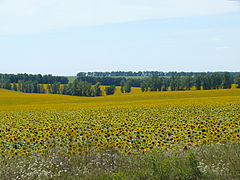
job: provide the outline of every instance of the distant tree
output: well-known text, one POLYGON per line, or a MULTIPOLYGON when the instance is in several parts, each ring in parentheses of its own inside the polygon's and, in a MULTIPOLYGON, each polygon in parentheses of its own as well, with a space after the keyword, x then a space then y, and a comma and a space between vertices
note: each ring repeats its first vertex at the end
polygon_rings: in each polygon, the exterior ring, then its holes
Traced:
POLYGON ((91 84, 85 81, 82 81, 78 79, 75 79, 73 83, 69 89, 71 91, 72 95, 79 96, 90 96, 92 95, 91 88, 91 84))
POLYGON ((210 75, 209 75, 205 73, 206 74, 202 74, 201 77, 203 90, 207 90, 211 89, 211 80, 210 75))
POLYGON ((140 88, 141 86, 141 91, 143 92, 148 91, 148 86, 146 82, 145 81, 141 83, 140 88))
POLYGON ((162 92, 163 91, 167 91, 170 85, 170 79, 168 78, 163 78, 162 92))
POLYGON ((13 83, 13 89, 14 91, 18 91, 17 84, 15 83, 13 83))
POLYGON ((222 75, 220 73, 214 72, 216 73, 212 73, 210 76, 211 80, 211 87, 212 85, 211 89, 217 89, 221 88, 222 82, 222 75))
POLYGON ((82 89, 82 96, 91 96, 91 86, 93 86, 89 83, 85 81, 81 82, 80 81, 80 86, 82 89))
POLYGON ((171 76, 170 79, 170 85, 171 91, 181 90, 180 89, 180 85, 181 81, 180 83, 180 77, 178 76, 171 76))
POLYGON ((238 74, 235 78, 235 83, 237 84, 237 88, 240 88, 240 74, 238 74))
POLYGON ((193 86, 193 78, 191 76, 187 76, 185 83, 186 90, 190 90, 193 86))
POLYGON ((38 85, 37 81, 34 81, 33 84, 33 93, 39 93, 38 89, 38 85))
POLYGON ((160 77, 153 75, 155 76, 151 76, 148 78, 148 82, 150 91, 161 91, 162 87, 162 79, 160 77))
POLYGON ((124 92, 125 90, 124 85, 125 87, 125 81, 122 80, 120 83, 121 89, 120 88, 121 92, 122 93, 126 93, 124 92))
POLYGON ((98 82, 93 86, 91 92, 92 90, 91 96, 95 97, 96 96, 101 96, 102 94, 102 92, 100 87, 100 83, 98 82))
POLYGON ((46 92, 52 94, 53 91, 52 84, 47 84, 46 87, 46 92))
POLYGON ((180 88, 178 89, 183 90, 190 90, 192 86, 192 77, 190 76, 184 76, 180 78, 180 88))
POLYGON ((79 84, 80 84, 81 80, 75 79, 73 83, 71 84, 70 82, 69 87, 70 89, 69 90, 71 93, 71 95, 78 96, 82 96, 82 90, 79 84))
POLYGON ((34 87, 33 82, 29 80, 30 81, 26 81, 24 82, 25 86, 24 84, 25 90, 25 92, 28 93, 33 93, 34 91, 34 87))
POLYGON ((60 82, 56 82, 56 80, 51 86, 52 90, 52 94, 60 94, 60 82))
POLYGON ((144 78, 143 82, 141 84, 141 89, 143 92, 146 91, 161 91, 163 84, 163 79, 157 76, 150 76, 145 78, 144 78))
POLYGON ((67 95, 67 91, 68 85, 63 84, 62 86, 62 90, 61 93, 65 95, 67 95))
POLYGON ((108 86, 110 87, 105 87, 106 96, 107 95, 111 95, 115 93, 116 86, 115 88, 115 86, 108 86))
POLYGON ((232 80, 231 81, 231 76, 229 72, 225 72, 223 75, 222 85, 223 89, 227 89, 231 88, 232 80))
POLYGON ((0 80, 0 88, 7 89, 11 90, 11 83, 10 79, 6 79, 2 77, 0 80))
POLYGON ((196 82, 194 82, 196 89, 197 90, 201 90, 201 83, 202 85, 201 80, 202 79, 200 75, 199 75, 195 77, 194 80, 196 82))
POLYGON ((46 91, 43 84, 37 84, 37 87, 38 91, 37 89, 38 93, 46 93, 46 91))
POLYGON ((63 94, 68 95, 73 95, 73 83, 69 83, 68 85, 64 85, 63 90, 63 94))
POLYGON ((131 86, 132 83, 131 80, 127 80, 125 81, 121 81, 120 85, 121 83, 121 92, 124 93, 130 93, 131 91, 132 84, 131 86))
POLYGON ((23 80, 19 80, 18 83, 18 91, 23 92, 23 80))
POLYGON ((10 90, 11 90, 11 84, 9 79, 5 79, 4 82, 4 88, 10 90))

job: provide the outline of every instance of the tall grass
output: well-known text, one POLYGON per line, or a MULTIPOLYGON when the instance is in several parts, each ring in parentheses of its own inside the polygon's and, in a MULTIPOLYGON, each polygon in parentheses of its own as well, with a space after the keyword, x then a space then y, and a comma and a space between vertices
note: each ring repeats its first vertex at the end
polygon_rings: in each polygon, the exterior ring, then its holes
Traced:
POLYGON ((196 148, 190 148, 183 150, 173 150, 165 152, 164 151, 154 150, 144 153, 146 154, 132 155, 122 154, 113 149, 110 149, 102 151, 90 150, 89 152, 79 155, 71 155, 67 156, 52 150, 48 154, 42 155, 36 154, 26 157, 10 159, 1 159, 0 179, 6 180, 11 179, 63 179, 67 180, 82 179, 90 180, 95 179, 111 180, 113 179, 120 180, 131 179, 141 180, 180 179, 240 179, 240 144, 235 145, 231 144, 226 145, 222 144, 216 144, 212 145, 206 145, 196 148))

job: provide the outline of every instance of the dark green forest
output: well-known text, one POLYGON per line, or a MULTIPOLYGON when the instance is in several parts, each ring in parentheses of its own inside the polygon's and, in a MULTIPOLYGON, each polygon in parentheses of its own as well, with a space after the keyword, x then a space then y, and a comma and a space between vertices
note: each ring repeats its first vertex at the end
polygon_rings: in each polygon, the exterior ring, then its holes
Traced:
POLYGON ((62 84, 68 84, 68 78, 63 76, 53 76, 50 74, 46 75, 36 74, 36 75, 24 73, 25 74, 0 74, 0 79, 6 79, 11 83, 17 83, 22 80, 23 81, 33 81, 39 84, 53 84, 54 82, 58 82, 62 84))
MULTIPOLYGON (((80 72, 76 75, 79 77, 117 77, 139 77, 156 76, 168 77, 175 76, 197 76, 202 74, 204 72, 181 72, 171 71, 167 72, 157 71, 140 71, 136 72, 130 71, 112 71, 110 72, 80 72)), ((239 74, 239 72, 230 72, 230 74, 234 76, 237 74, 239 74)), ((207 72, 207 74, 211 74, 215 72, 207 72)), ((221 74, 226 73, 224 72, 217 72, 221 74)))

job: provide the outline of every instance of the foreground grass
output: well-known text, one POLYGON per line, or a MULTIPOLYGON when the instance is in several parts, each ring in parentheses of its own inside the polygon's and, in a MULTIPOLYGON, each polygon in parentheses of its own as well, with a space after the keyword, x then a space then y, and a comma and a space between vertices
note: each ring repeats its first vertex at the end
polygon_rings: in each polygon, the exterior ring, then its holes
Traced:
POLYGON ((166 152, 155 150, 153 150, 141 155, 124 155, 113 149, 110 149, 99 152, 99 151, 92 150, 87 153, 80 155, 72 155, 68 156, 62 155, 56 151, 52 151, 45 155, 32 155, 26 158, 4 159, 1 160, 0 179, 67 179, 116 179, 120 180, 129 179, 141 179, 145 180, 152 179, 240 179, 240 145, 235 145, 229 144, 227 145, 219 144, 213 145, 204 145, 198 148, 179 150, 175 150, 166 152))

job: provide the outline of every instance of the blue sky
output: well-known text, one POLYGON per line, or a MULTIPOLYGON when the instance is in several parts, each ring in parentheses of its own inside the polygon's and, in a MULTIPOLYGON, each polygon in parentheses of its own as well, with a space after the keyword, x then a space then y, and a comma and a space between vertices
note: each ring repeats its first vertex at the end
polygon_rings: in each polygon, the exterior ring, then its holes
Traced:
POLYGON ((91 4, 73 0, 63 0, 35 1, 23 0, 21 4, 15 0, 0 0, 0 73, 36 73, 60 75, 75 75, 80 71, 95 71, 130 70, 134 71, 145 70, 172 71, 240 71, 240 10, 238 2, 219 0, 204 0, 200 1, 180 0, 157 1, 153 0, 135 0, 129 1, 123 0, 116 3, 110 0, 104 0, 100 3, 95 0, 87 1, 91 4))

